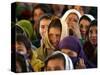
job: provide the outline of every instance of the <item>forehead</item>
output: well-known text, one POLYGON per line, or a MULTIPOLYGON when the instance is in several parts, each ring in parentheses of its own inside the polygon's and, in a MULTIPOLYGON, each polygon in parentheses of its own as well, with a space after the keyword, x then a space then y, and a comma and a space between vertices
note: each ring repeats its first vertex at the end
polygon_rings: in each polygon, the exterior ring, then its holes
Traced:
POLYGON ((63 67, 64 63, 64 60, 63 59, 55 58, 56 59, 52 59, 48 61, 48 67, 49 65, 52 66, 57 66, 62 65, 63 67))
POLYGON ((75 13, 73 12, 69 14, 68 17, 77 17, 78 19, 78 15, 75 13))
POLYGON ((40 8, 36 8, 38 9, 35 9, 33 13, 37 14, 35 13, 42 13, 40 12, 44 13, 42 9, 40 8))
POLYGON ((80 22, 80 24, 86 25, 84 24, 90 24, 90 23, 87 19, 82 19, 80 22))
POLYGON ((97 26, 91 26, 89 30, 97 30, 97 26))
POLYGON ((50 22, 52 20, 44 18, 40 20, 40 23, 50 22))
POLYGON ((49 29, 49 33, 53 33, 53 34, 57 33, 61 33, 61 29, 56 27, 52 27, 49 29))

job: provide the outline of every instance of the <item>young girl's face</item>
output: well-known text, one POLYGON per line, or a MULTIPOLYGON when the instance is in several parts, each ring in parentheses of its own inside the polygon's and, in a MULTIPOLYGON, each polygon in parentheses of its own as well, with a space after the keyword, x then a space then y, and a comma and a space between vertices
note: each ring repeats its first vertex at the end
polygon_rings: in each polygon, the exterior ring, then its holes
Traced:
POLYGON ((49 59, 47 66, 46 67, 46 71, 51 71, 60 70, 64 70, 64 61, 60 59, 51 59, 50 61, 49 59))
POLYGON ((74 13, 70 13, 67 18, 66 21, 66 22, 68 25, 68 27, 72 29, 74 24, 76 26, 78 24, 78 20, 79 20, 77 15, 74 13))
POLYGON ((36 10, 31 14, 33 14, 33 18, 35 22, 39 22, 38 21, 40 17, 41 16, 45 13, 39 8, 38 9, 34 9, 36 10))
POLYGON ((27 54, 27 50, 24 44, 25 43, 19 42, 16 41, 16 52, 17 52, 23 55, 26 54, 27 54))
POLYGON ((92 43, 90 44, 97 45, 97 26, 91 26, 89 30, 89 41, 92 43))
POLYGON ((82 19, 79 24, 80 26, 80 31, 83 38, 85 38, 86 32, 90 24, 91 23, 87 20, 86 19, 82 19))
POLYGON ((40 22, 40 27, 39 31, 42 38, 44 38, 45 35, 49 24, 50 24, 50 20, 46 19, 42 19, 40 22))
POLYGON ((60 40, 61 32, 60 28, 55 28, 51 27, 48 33, 49 39, 52 45, 56 48, 58 48, 58 45, 60 40))

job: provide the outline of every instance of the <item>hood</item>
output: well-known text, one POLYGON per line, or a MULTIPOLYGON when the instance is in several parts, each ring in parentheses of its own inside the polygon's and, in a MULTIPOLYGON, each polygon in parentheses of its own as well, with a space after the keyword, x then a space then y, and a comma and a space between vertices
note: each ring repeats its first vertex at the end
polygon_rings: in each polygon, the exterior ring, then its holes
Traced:
POLYGON ((20 26, 26 33, 26 34, 28 37, 28 38, 32 40, 33 32, 33 30, 31 22, 27 20, 21 20, 17 22, 16 25, 20 26))
MULTIPOLYGON (((64 28, 65 26, 67 34, 69 34, 69 32, 68 29, 69 31, 68 24, 66 23, 66 19, 70 13, 74 13, 77 14, 77 15, 80 20, 81 15, 78 11, 74 9, 69 9, 71 10, 66 11, 64 15, 62 16, 61 21, 64 28)), ((81 39, 81 36, 79 27, 78 22, 76 27, 77 31, 76 29, 77 32, 75 32, 76 36, 80 39, 81 39)))
POLYGON ((42 38, 42 42, 44 42, 40 44, 42 44, 43 47, 43 45, 48 49, 53 49, 54 51, 55 48, 50 42, 49 40, 48 33, 47 31, 46 34, 44 38, 43 40, 42 38))
MULTIPOLYGON (((48 35, 48 31, 47 29, 46 35, 44 39, 42 39, 42 43, 43 41, 45 45, 46 43, 47 48, 50 48, 55 49, 53 45, 50 43, 48 35)), ((61 19, 59 19, 61 23, 62 27, 61 36, 60 37, 60 41, 59 42, 64 38, 67 36, 68 36, 68 31, 66 30, 66 26, 62 24, 61 19)), ((55 18, 55 17, 54 16, 54 18, 55 18)))
POLYGON ((95 19, 92 15, 88 14, 83 14, 86 16, 91 19, 91 21, 95 20, 95 19))
POLYGON ((69 49, 76 52, 77 54, 78 52, 78 56, 76 57, 80 58, 84 58, 82 59, 86 60, 86 57, 83 51, 82 45, 81 44, 79 40, 78 38, 77 40, 77 38, 73 36, 68 36, 70 37, 66 37, 60 42, 59 47, 61 49, 69 49))
POLYGON ((65 62, 65 70, 72 70, 73 69, 73 65, 71 60, 69 56, 65 54, 60 51, 55 51, 55 52, 51 54, 51 55, 46 58, 45 62, 51 57, 60 53, 61 54, 64 56, 65 62))

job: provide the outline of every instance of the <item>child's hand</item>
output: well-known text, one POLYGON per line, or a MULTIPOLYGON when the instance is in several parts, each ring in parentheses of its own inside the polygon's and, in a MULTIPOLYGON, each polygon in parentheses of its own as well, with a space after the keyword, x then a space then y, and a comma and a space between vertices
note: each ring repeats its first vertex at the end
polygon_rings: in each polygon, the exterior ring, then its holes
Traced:
POLYGON ((85 62, 84 64, 84 59, 80 58, 79 61, 79 63, 78 61, 75 68, 78 69, 85 69, 86 67, 85 62))

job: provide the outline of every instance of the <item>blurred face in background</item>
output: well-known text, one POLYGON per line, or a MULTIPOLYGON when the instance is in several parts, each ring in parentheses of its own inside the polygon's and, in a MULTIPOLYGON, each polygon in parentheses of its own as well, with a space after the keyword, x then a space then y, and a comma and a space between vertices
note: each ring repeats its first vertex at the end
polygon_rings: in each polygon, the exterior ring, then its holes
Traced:
POLYGON ((89 30, 89 40, 93 45, 97 45, 97 26, 91 26, 89 30))
POLYGON ((90 24, 91 23, 87 20, 86 19, 82 19, 79 24, 80 26, 80 31, 83 38, 85 39, 86 33, 87 30, 90 24))
POLYGON ((42 38, 45 36, 49 23, 50 25, 51 20, 47 19, 42 19, 40 22, 40 26, 39 29, 40 27, 39 31, 42 38))
POLYGON ((39 8, 37 8, 37 10, 36 8, 32 14, 33 14, 33 20, 34 18, 35 23, 37 23, 40 17, 41 16, 45 13, 39 8))
POLYGON ((55 48, 57 48, 60 40, 61 34, 61 32, 60 28, 57 28, 51 27, 49 30, 48 34, 50 42, 55 48))
POLYGON ((55 15, 59 17, 61 17, 63 9, 64 9, 64 5, 54 4, 53 3, 52 7, 55 15))
POLYGON ((80 12, 81 15, 84 15, 84 11, 82 6, 74 6, 74 10, 75 9, 80 12))

